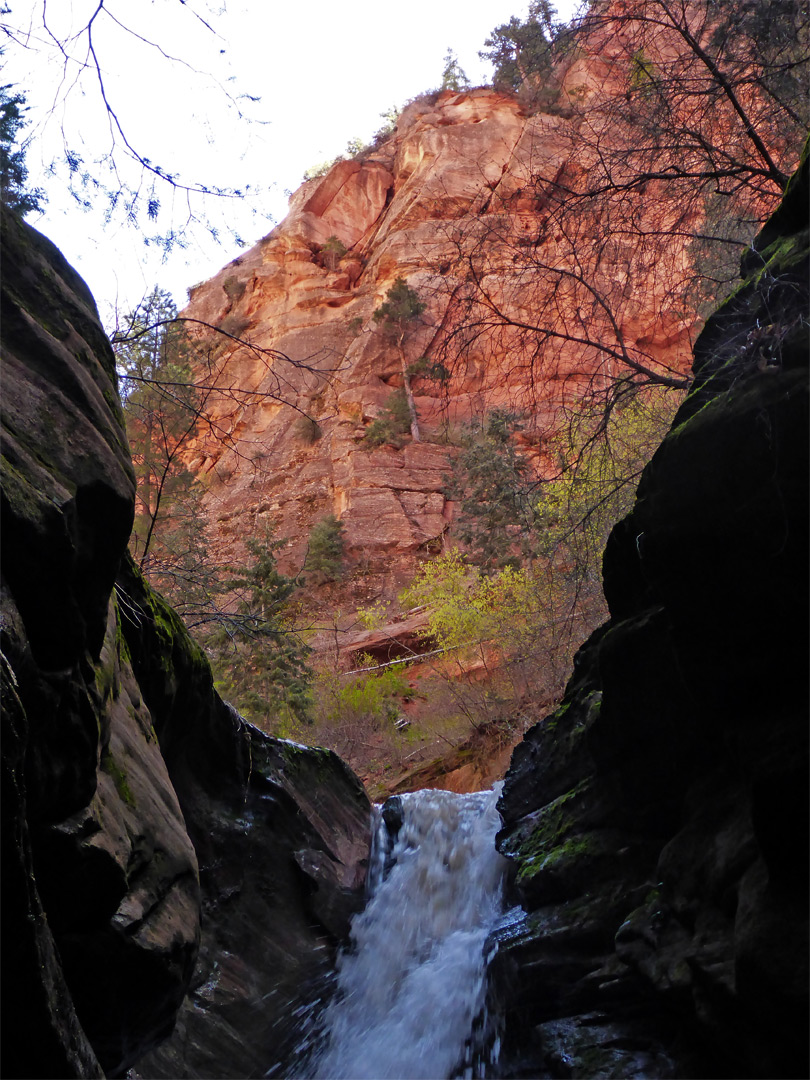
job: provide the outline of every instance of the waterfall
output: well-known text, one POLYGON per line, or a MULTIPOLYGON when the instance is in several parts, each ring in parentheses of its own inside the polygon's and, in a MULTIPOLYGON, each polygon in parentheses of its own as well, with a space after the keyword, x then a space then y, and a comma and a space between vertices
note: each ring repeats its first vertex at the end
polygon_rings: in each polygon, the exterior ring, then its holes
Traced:
MULTIPOLYGON (((450 1076, 484 1076, 480 1060, 487 1034, 485 942, 501 911, 501 881, 504 861, 494 848, 494 836, 501 823, 496 807, 498 790, 462 795, 436 790, 424 790, 399 797, 395 805, 398 820, 390 832, 384 820, 392 814, 381 815, 370 870, 370 895, 366 908, 352 922, 351 947, 339 957, 336 995, 325 1011, 319 1045, 309 1056, 306 1075, 334 1080, 441 1080, 450 1076)), ((493 1033, 489 1033, 489 1054, 493 1055, 493 1033)))

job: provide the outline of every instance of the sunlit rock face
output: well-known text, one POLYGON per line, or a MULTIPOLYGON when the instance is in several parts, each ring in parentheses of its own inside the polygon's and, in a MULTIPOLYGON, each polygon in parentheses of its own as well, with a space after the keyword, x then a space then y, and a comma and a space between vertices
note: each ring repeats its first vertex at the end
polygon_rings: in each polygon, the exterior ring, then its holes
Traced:
MULTIPOLYGON (((270 521, 291 544, 281 559, 285 570, 301 567, 310 525, 329 512, 342 519, 350 560, 385 582, 404 580, 420 557, 438 547, 454 513, 442 491, 449 450, 460 424, 497 406, 530 411, 522 448, 538 466, 562 396, 589 385, 598 365, 595 352, 579 343, 561 341, 540 369, 530 361, 531 343, 519 329, 486 324, 480 307, 469 313, 470 274, 479 273, 488 297, 506 314, 530 323, 551 319, 555 327, 582 304, 562 287, 542 292, 537 266, 571 257, 572 238, 556 232, 549 215, 549 183, 575 186, 587 171, 564 101, 597 91, 606 78, 603 65, 568 72, 555 110, 526 115, 517 99, 489 89, 426 96, 405 108, 392 135, 378 147, 305 183, 291 198, 289 215, 275 230, 209 281, 192 289, 186 315, 290 358, 294 364, 198 330, 218 385, 268 394, 235 401, 227 392, 213 398, 217 434, 202 433, 188 460, 207 485, 206 508, 221 546, 237 552, 244 537, 270 521), (402 356, 409 365, 426 356, 430 365, 443 364, 445 377, 412 376, 422 441, 368 451, 362 442, 365 430, 403 381, 402 356), (398 277, 404 278, 427 306, 398 351, 372 316, 398 277), (334 237, 347 252, 340 259, 329 253, 334 237), (472 318, 479 322, 474 332, 459 329, 472 318)), ((648 266, 638 251, 612 252, 612 265, 587 240, 602 229, 597 215, 577 220, 579 258, 596 260, 590 268, 596 288, 620 311, 619 333, 645 349, 651 363, 684 370, 693 318, 657 302, 686 264, 682 247, 672 246, 668 265, 648 266), (645 284, 632 303, 624 301, 634 280, 645 284)), ((654 186, 648 190, 649 220, 657 213, 654 186)))

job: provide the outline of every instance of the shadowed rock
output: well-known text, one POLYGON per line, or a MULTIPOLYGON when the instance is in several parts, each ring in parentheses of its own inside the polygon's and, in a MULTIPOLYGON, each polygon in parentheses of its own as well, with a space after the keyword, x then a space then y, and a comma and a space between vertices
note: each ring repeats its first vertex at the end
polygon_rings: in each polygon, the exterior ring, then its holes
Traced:
POLYGON ((529 731, 513 757, 500 806, 505 821, 498 847, 513 861, 512 896, 526 909, 499 932, 500 949, 494 968, 507 1013, 506 1076, 807 1076, 808 749, 807 706, 808 433, 807 394, 808 162, 806 156, 780 207, 744 259, 744 282, 708 322, 695 348, 695 385, 641 479, 635 509, 614 528, 604 556, 604 587, 612 618, 581 648, 561 708, 529 731))
POLYGON ((174 612, 150 590, 126 554, 134 503, 134 480, 116 386, 114 359, 87 287, 48 240, 5 211, 3 215, 2 673, 3 681, 3 1076, 91 1077, 120 1074, 171 1033, 190 984, 194 995, 182 1011, 177 1037, 147 1063, 150 1076, 245 1076, 263 1072, 288 1050, 297 1007, 308 1002, 331 969, 335 950, 362 898, 369 844, 370 805, 358 780, 334 754, 268 738, 249 726, 215 694, 208 664, 174 612))

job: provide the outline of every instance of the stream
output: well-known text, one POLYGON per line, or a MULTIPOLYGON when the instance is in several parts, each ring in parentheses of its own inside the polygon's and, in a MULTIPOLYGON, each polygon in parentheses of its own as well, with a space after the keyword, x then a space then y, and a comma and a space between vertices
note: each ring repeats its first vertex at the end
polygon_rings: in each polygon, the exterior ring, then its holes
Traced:
POLYGON ((318 1030, 294 1075, 331 1080, 440 1080, 444 1078, 492 1076, 500 1045, 493 1019, 487 1012, 485 943, 502 910, 502 878, 505 861, 495 850, 494 837, 501 823, 496 807, 500 784, 492 791, 461 795, 439 790, 423 790, 391 799, 378 819, 369 874, 369 898, 365 909, 353 919, 350 946, 338 957, 337 992, 318 1020, 318 1030))

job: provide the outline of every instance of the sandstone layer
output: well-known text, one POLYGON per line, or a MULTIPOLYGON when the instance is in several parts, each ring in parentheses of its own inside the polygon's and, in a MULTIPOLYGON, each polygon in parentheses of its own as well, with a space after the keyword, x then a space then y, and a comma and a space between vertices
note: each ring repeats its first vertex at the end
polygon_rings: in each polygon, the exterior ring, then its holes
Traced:
MULTIPOLYGON (((391 136, 377 147, 305 183, 291 198, 289 216, 271 233, 209 281, 192 289, 186 316, 200 348, 199 371, 224 389, 207 403, 216 426, 203 431, 187 459, 207 487, 205 506, 216 544, 230 556, 242 550, 243 539, 271 525, 290 543, 280 562, 288 572, 302 567, 310 527, 331 512, 343 522, 351 572, 350 603, 393 594, 423 557, 440 550, 455 509, 442 490, 459 425, 497 406, 527 412, 522 448, 539 469, 562 397, 609 378, 603 357, 577 340, 561 341, 540 369, 531 358, 538 338, 487 318, 484 304, 470 299, 474 273, 481 272, 487 296, 512 319, 551 318, 559 325, 583 301, 557 281, 538 294, 537 250, 547 263, 592 259, 594 290, 608 298, 617 313, 617 326, 605 329, 604 340, 617 333, 663 373, 685 369, 694 317, 675 315, 661 299, 687 264, 681 240, 650 266, 649 252, 613 251, 613 262, 589 242, 601 226, 596 215, 579 220, 577 246, 549 225, 550 199, 585 172, 566 102, 597 92, 604 66, 575 62, 566 72, 556 107, 527 116, 517 98, 488 89, 426 95, 404 109, 391 136), (403 365, 423 364, 411 376, 421 438, 370 450, 363 437, 394 391, 403 386, 403 365), (385 335, 373 315, 398 277, 404 279, 427 307, 408 329, 401 350, 385 335), (241 339, 246 345, 199 327, 202 322, 241 339)), ((661 224, 654 184, 637 206, 638 221, 661 224)), ((596 338, 599 315, 590 313, 596 338)))
POLYGON ((2 435, 3 1009, 2 1074, 11 1077, 97 1077, 120 1074, 171 1033, 181 1008, 180 1034, 150 1063, 150 1076, 241 1076, 263 1074, 288 1048, 297 1003, 310 999, 309 982, 326 977, 352 912, 362 902, 371 806, 356 778, 335 755, 271 739, 247 725, 215 692, 207 663, 176 615, 149 589, 125 553, 134 509, 134 480, 118 397, 113 355, 86 285, 45 238, 4 210, 2 219, 3 423, 2 435), (181 1006, 191 983, 194 999, 181 1006))
POLYGON ((500 932, 495 969, 506 1020, 505 1076, 806 1077, 808 1069, 808 843, 807 558, 808 544, 808 162, 806 157, 781 206, 743 260, 744 282, 708 322, 695 347, 694 387, 643 475, 633 513, 615 527, 604 555, 604 584, 611 617, 581 648, 561 708, 530 730, 512 758, 500 805, 505 825, 497 843, 512 862, 511 898, 521 906, 500 932))

